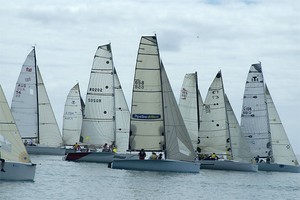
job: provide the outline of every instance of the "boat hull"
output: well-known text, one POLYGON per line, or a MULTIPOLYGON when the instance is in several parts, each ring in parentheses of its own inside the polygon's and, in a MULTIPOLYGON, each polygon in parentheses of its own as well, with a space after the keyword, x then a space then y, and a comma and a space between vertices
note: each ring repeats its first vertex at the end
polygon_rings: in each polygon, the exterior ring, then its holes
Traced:
POLYGON ((265 163, 258 163, 258 170, 261 171, 270 171, 281 172, 285 172, 300 173, 300 166, 296 166, 280 164, 272 163, 271 164, 265 163))
POLYGON ((191 173, 199 173, 200 171, 200 163, 194 162, 190 162, 174 160, 114 160, 111 164, 111 168, 114 169, 138 170, 141 171, 151 171, 168 172, 172 172, 191 173))
POLYGON ((202 160, 198 161, 201 163, 201 168, 204 169, 222 170, 239 171, 243 171, 256 172, 258 171, 258 167, 257 164, 247 163, 240 162, 228 160, 202 160))
POLYGON ((63 147, 55 147, 39 146, 25 146, 28 153, 28 154, 45 155, 65 155, 65 153, 66 149, 63 147))
POLYGON ((0 171, 0 180, 17 181, 34 181, 35 174, 36 168, 36 164, 28 163, 21 163, 6 161, 4 167, 5 172, 0 171))
POLYGON ((113 160, 120 159, 138 159, 138 155, 134 154, 129 154, 123 153, 125 154, 120 153, 106 152, 71 152, 66 155, 65 158, 66 161, 85 162, 107 163, 111 163, 113 160))

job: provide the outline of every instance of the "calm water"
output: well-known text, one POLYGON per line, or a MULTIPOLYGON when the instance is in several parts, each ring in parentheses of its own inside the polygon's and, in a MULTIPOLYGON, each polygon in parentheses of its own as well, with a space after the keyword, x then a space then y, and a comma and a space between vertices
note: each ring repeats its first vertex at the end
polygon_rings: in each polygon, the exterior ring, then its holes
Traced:
POLYGON ((117 170, 109 169, 106 164, 88 163, 76 163, 63 161, 61 156, 37 156, 31 155, 32 161, 37 164, 37 169, 35 178, 35 182, 0 182, 0 200, 9 200, 20 199, 24 200, 41 199, 49 199, 53 200, 60 199, 132 199, 194 199, 252 199, 291 199, 300 199, 300 174, 288 173, 264 172, 252 173, 223 171, 203 170, 198 174, 164 173, 117 170))

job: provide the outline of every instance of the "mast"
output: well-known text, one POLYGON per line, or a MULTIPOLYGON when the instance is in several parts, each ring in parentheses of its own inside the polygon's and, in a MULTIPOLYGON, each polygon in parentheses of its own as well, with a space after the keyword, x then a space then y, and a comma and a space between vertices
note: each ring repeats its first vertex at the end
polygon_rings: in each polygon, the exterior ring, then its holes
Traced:
POLYGON ((197 72, 195 72, 196 90, 196 103, 197 113, 197 117, 198 131, 200 128, 200 111, 198 103, 199 101, 199 96, 198 94, 200 93, 198 87, 198 79, 197 72))
POLYGON ((116 96, 115 92, 116 88, 115 83, 115 75, 116 73, 114 65, 112 52, 111 47, 111 43, 108 44, 108 49, 111 53, 112 70, 113 76, 112 75, 113 83, 113 101, 114 99, 113 104, 113 126, 114 138, 114 142, 116 142, 116 136, 117 138, 116 133, 116 96))
POLYGON ((164 94, 162 84, 162 69, 163 65, 160 55, 159 51, 158 42, 156 34, 155 33, 156 46, 158 54, 158 58, 160 65, 160 81, 162 96, 161 94, 162 108, 162 115, 164 116, 163 125, 163 130, 162 135, 164 138, 164 140, 163 149, 162 149, 164 153, 164 157, 167 158, 167 152, 165 151, 166 149, 166 136, 165 132, 166 134, 165 123, 165 116, 164 112, 165 114, 164 108, 165 104, 164 106, 164 94))
POLYGON ((37 103, 36 101, 37 105, 36 104, 37 108, 37 140, 38 140, 37 142, 39 145, 40 141, 40 129, 39 125, 40 127, 39 120, 39 94, 38 89, 39 89, 38 85, 39 85, 38 81, 38 77, 36 76, 38 76, 37 69, 38 71, 37 67, 38 68, 37 64, 36 55, 35 46, 33 46, 34 54, 34 63, 35 73, 35 77, 36 85, 35 83, 36 89, 36 93, 37 103))
MULTIPOLYGON (((228 144, 229 142, 229 144, 231 160, 235 160, 234 159, 232 151, 232 145, 231 136, 229 123, 229 119, 227 111, 227 107, 225 95, 226 95, 225 93, 223 80, 221 72, 221 71, 220 69, 219 73, 221 80, 222 90, 223 94, 223 98, 225 110, 225 123, 227 128, 229 140, 228 144)), ((228 151, 228 148, 225 150, 228 151)))

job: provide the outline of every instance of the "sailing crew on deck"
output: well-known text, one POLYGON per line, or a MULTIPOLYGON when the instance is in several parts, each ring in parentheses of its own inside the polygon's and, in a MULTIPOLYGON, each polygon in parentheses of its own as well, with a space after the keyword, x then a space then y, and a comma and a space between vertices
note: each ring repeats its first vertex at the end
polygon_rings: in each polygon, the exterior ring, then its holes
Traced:
POLYGON ((152 155, 148 158, 151 160, 157 160, 158 157, 157 156, 155 152, 152 152, 152 155))
POLYGON ((112 149, 113 154, 114 153, 117 153, 117 147, 115 145, 112 149))
POLYGON ((77 142, 73 145, 73 148, 76 152, 78 149, 78 143, 77 142))
POLYGON ((269 156, 266 158, 266 163, 270 164, 271 160, 269 156))
POLYGON ((259 157, 260 158, 258 154, 255 158, 256 163, 260 162, 259 161, 259 157))
POLYGON ((217 155, 214 153, 210 156, 211 161, 212 160, 218 160, 219 159, 217 155))
POLYGON ((146 154, 144 150, 145 149, 141 149, 138 155, 139 155, 139 159, 142 160, 144 160, 146 156, 146 154))
POLYGON ((1 152, 0 150, 0 154, 1 168, 1 172, 5 172, 4 167, 5 161, 6 160, 1 157, 1 152))
POLYGON ((164 154, 160 153, 158 159, 161 160, 163 155, 164 154))
POLYGON ((110 149, 107 143, 106 142, 102 148, 102 152, 110 152, 110 149))

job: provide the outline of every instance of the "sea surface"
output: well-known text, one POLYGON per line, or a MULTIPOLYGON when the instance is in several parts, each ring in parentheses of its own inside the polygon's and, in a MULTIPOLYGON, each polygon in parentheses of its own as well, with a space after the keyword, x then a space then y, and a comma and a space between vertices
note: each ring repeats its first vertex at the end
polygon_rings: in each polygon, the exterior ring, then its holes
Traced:
POLYGON ((0 200, 52 200, 103 199, 108 200, 112 199, 116 200, 120 199, 141 200, 153 199, 172 200, 179 199, 181 200, 216 199, 267 200, 271 199, 288 200, 300 199, 300 174, 292 173, 266 172, 240 172, 228 171, 208 170, 202 169, 199 174, 171 173, 131 171, 112 169, 108 168, 107 164, 89 163, 80 163, 63 161, 61 156, 43 156, 31 155, 32 161, 37 164, 36 174, 34 182, 22 182, 0 181, 0 200))

